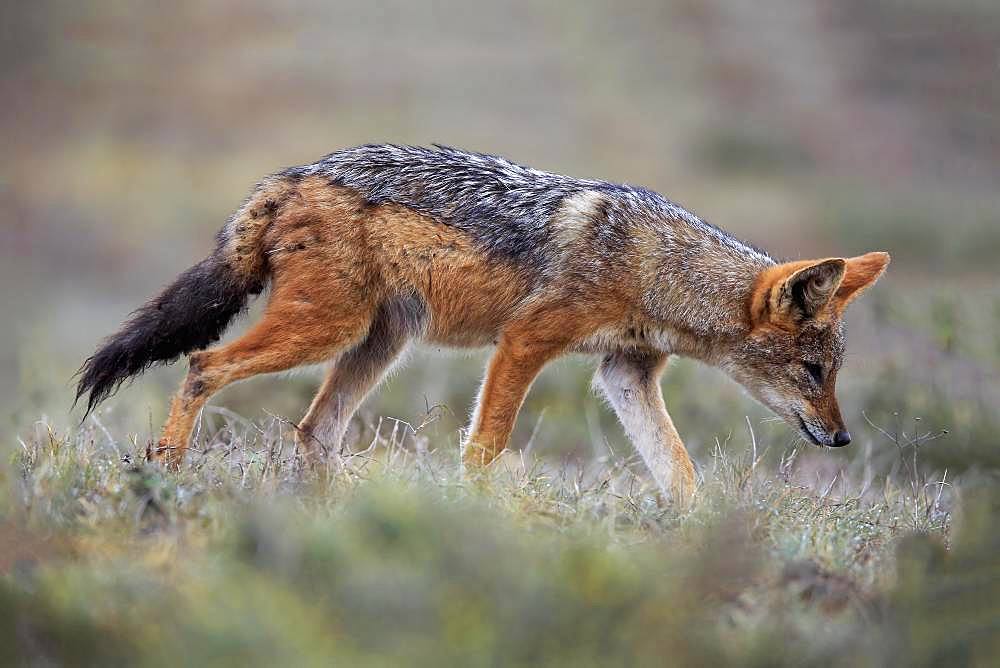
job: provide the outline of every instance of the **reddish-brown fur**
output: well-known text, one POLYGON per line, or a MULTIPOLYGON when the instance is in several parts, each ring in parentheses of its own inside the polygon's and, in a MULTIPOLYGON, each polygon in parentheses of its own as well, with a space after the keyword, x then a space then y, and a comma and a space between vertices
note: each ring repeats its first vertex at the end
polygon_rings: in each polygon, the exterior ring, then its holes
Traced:
MULTIPOLYGON (((572 218, 559 219, 560 266, 539 291, 519 268, 486 255, 466 232, 395 203, 371 204, 351 188, 336 186, 321 177, 267 181, 236 216, 225 252, 232 266, 246 273, 258 271, 265 257, 274 286, 262 320, 234 343, 190 355, 190 371, 174 401, 160 441, 152 455, 176 467, 184 456, 197 415, 211 395, 233 381, 311 363, 336 360, 297 432, 304 453, 314 456, 322 444, 338 445, 349 417, 413 336, 446 346, 496 345, 481 392, 464 456, 466 467, 486 466, 506 446, 519 409, 534 378, 548 361, 571 350, 607 354, 597 377, 620 416, 628 416, 650 434, 630 433, 661 485, 671 487, 680 499, 688 498, 694 488, 694 467, 663 403, 659 380, 669 357, 644 338, 650 319, 643 306, 642 292, 660 281, 661 261, 653 262, 659 240, 648 228, 636 229, 632 244, 613 260, 592 253, 572 218), (420 333, 404 331, 387 302, 411 298, 431 315, 420 333)), ((806 292, 822 307, 810 320, 837 319, 845 306, 884 271, 889 256, 875 253, 848 260, 804 261, 771 266, 759 274, 748 299, 735 304, 720 327, 751 337, 776 338, 779 332, 797 332, 804 320, 789 299, 791 282, 810 277, 806 292)), ((721 359, 723 344, 675 322, 669 332, 674 350, 710 361, 721 359)), ((811 407, 828 425, 842 423, 833 393, 835 371, 828 380, 829 391, 811 407)), ((584 199, 574 205, 583 210, 598 201, 584 199)), ((674 299, 698 299, 699 295, 680 292, 674 299)), ((676 234, 694 234, 681 226, 676 234)))

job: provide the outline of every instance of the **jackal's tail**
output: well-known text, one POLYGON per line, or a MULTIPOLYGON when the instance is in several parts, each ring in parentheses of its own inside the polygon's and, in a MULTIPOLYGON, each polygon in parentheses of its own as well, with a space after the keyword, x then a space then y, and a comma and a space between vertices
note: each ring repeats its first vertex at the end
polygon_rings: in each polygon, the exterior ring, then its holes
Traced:
POLYGON ((88 393, 87 414, 116 391, 125 380, 141 373, 154 364, 169 364, 183 354, 206 347, 219 339, 230 322, 245 309, 250 297, 260 293, 266 286, 270 273, 263 244, 265 233, 288 188, 288 184, 275 179, 261 184, 219 233, 217 247, 211 255, 184 272, 162 292, 135 311, 116 334, 111 335, 96 352, 86 360, 78 372, 77 401, 88 393))

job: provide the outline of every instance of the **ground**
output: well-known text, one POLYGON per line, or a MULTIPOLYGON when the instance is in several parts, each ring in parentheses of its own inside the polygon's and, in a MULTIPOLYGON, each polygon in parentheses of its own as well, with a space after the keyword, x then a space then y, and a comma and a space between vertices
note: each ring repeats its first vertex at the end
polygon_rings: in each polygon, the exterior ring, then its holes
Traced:
POLYGON ((807 452, 793 446, 773 467, 751 448, 720 444, 703 464, 701 485, 691 508, 677 508, 657 497, 637 463, 609 452, 600 458, 556 465, 511 452, 480 479, 462 478, 455 448, 439 448, 409 424, 383 419, 378 437, 320 471, 302 470, 282 420, 256 425, 232 416, 176 475, 142 462, 143 443, 120 440, 94 422, 67 435, 38 424, 5 472, 0 591, 0 653, 20 662, 263 665, 277 661, 311 665, 337 659, 352 665, 687 665, 736 664, 911 665, 931 663, 986 665, 999 649, 1000 543, 990 527, 1000 504, 994 481, 971 473, 960 481, 924 478, 919 471, 919 449, 932 447, 931 435, 886 433, 900 444, 894 473, 855 468, 826 480, 809 472, 807 452))

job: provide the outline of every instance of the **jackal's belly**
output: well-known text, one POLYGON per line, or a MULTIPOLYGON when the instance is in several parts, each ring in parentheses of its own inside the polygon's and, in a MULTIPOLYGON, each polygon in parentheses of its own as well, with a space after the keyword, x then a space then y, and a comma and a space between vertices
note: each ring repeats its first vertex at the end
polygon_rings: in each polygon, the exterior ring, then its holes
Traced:
POLYGON ((403 206, 391 205, 380 206, 367 226, 367 236, 387 290, 399 294, 414 294, 425 304, 428 315, 423 340, 436 345, 463 347, 475 347, 493 344, 506 322, 530 293, 532 278, 523 267, 491 257, 464 231, 437 221, 403 206))
POLYGON ((420 287, 429 315, 424 338, 429 343, 454 347, 477 347, 491 345, 496 342, 503 327, 525 297, 526 292, 513 277, 504 277, 501 272, 482 271, 475 267, 455 268, 431 264, 429 275, 434 277, 426 284, 420 287))

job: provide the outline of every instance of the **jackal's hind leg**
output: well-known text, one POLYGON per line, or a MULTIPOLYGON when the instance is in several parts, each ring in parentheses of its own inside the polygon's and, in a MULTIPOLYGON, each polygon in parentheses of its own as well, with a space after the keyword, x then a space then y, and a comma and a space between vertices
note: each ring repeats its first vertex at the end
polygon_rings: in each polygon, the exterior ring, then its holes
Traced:
POLYGON ((315 461, 320 450, 330 453, 339 453, 350 419, 366 396, 376 386, 399 357, 411 336, 419 329, 421 314, 417 308, 407 312, 396 304, 385 304, 378 309, 367 336, 358 345, 344 353, 332 366, 296 432, 296 443, 300 453, 315 461))
POLYGON ((594 382, 603 392, 614 409, 628 436, 642 457, 660 489, 682 504, 688 502, 694 491, 694 467, 665 406, 660 385, 660 378, 668 360, 668 355, 656 352, 622 351, 608 355, 603 359, 594 382))
POLYGON ((176 468, 184 457, 197 415, 210 397, 228 384, 260 374, 283 371, 302 365, 322 362, 363 336, 371 316, 370 312, 354 304, 351 308, 352 313, 338 312, 326 304, 287 298, 277 289, 261 320, 242 337, 225 346, 191 355, 189 373, 174 400, 158 446, 149 453, 150 458, 164 461, 169 467, 176 468))

